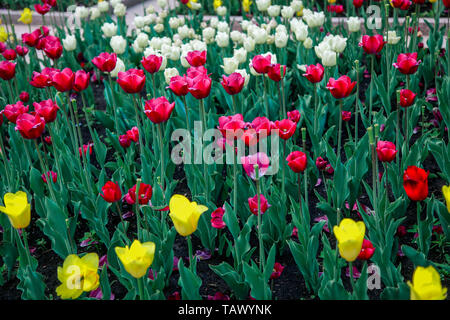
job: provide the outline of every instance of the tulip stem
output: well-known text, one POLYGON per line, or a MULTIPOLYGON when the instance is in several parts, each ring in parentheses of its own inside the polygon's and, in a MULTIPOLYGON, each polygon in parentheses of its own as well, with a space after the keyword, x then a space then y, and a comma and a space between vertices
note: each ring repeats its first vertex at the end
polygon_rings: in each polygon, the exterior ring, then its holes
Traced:
POLYGON ((142 157, 143 157, 143 143, 142 136, 144 133, 142 130, 139 115, 139 111, 138 106, 137 99, 135 95, 131 95, 133 96, 133 101, 135 112, 136 124, 138 128, 139 136, 139 145, 140 151, 141 167, 141 171, 143 171, 143 165, 144 165, 142 157))
POLYGON ((341 153, 341 148, 342 130, 342 117, 343 101, 341 98, 339 101, 339 116, 338 139, 338 144, 337 153, 337 157, 339 160, 341 153))
MULTIPOLYGON (((202 155, 203 170, 205 182, 205 194, 206 204, 208 203, 209 195, 209 180, 206 163, 205 162, 202 155)), ((202 120, 202 136, 206 128, 206 118, 203 99, 200 99, 200 112, 202 120)))
POLYGON ((237 157, 234 151, 233 149, 233 152, 233 194, 233 206, 234 216, 237 217, 237 175, 237 157))
POLYGON ((156 87, 155 76, 153 72, 151 75, 152 80, 153 98, 156 98, 156 87))
POLYGON ((353 268, 353 262, 349 262, 349 266, 350 280, 351 285, 352 289, 352 294, 354 291, 354 283, 353 268))
MULTIPOLYGON (((285 93, 283 77, 282 77, 280 81, 281 83, 281 92, 282 100, 283 112, 283 116, 286 116, 287 115, 285 103, 285 93)), ((280 71, 280 73, 283 73, 283 71, 280 71)))
POLYGON ((135 206, 137 222, 137 230, 139 240, 140 238, 140 230, 142 227, 142 223, 140 215, 140 211, 139 194, 140 189, 141 179, 137 179, 136 186, 135 202, 135 206))
POLYGON ((277 82, 278 93, 279 103, 279 116, 281 120, 283 118, 282 111, 282 99, 281 95, 280 82, 277 82))
POLYGON ((263 80, 263 84, 264 94, 263 92, 264 97, 265 111, 268 118, 270 118, 268 102, 267 95, 267 87, 266 82, 265 75, 262 75, 263 80))
POLYGON ((299 171, 297 175, 298 181, 298 189, 299 205, 299 209, 300 221, 303 227, 304 222, 302 208, 302 204, 301 187, 301 174, 299 171))
POLYGON ((160 157, 161 181, 161 187, 164 195, 165 184, 164 173, 165 173, 164 162, 164 152, 163 133, 161 127, 161 123, 159 123, 157 124, 159 137, 160 143, 160 157))
POLYGON ((186 100, 186 96, 183 96, 183 100, 185 108, 186 116, 186 126, 189 133, 191 132, 190 127, 189 114, 189 110, 186 100))
POLYGON ((233 108, 233 114, 236 114, 236 99, 234 94, 230 96, 232 97, 233 108))
POLYGON ((0 150, 4 164, 5 170, 6 175, 8 184, 8 191, 10 191, 12 190, 10 174, 9 171, 8 160, 6 156, 6 151, 4 147, 3 138, 3 133, 1 133, 0 136, 0 150))
MULTIPOLYGON (((286 161, 286 148, 287 140, 284 139, 283 142, 283 153, 282 170, 282 188, 281 193, 284 198, 286 196, 285 189, 285 181, 286 161)), ((286 201, 288 200, 286 199, 285 199, 286 201)))
POLYGON ((265 262, 263 241, 262 236, 262 227, 261 210, 260 189, 259 173, 259 169, 257 164, 255 164, 255 173, 256 175, 255 179, 257 194, 257 215, 258 231, 258 235, 260 254, 260 270, 264 275, 264 266, 265 262))
MULTIPOLYGON (((359 134, 358 130, 359 112, 360 112, 359 107, 359 63, 360 62, 356 63, 356 89, 355 108, 355 152, 358 144, 358 134, 359 134)), ((356 172, 357 166, 355 166, 355 175, 356 177, 356 172)))
POLYGON ((369 101, 369 124, 372 124, 372 114, 373 96, 373 91, 374 73, 374 65, 375 55, 372 55, 371 60, 371 70, 370 74, 371 78, 370 84, 369 101))
POLYGON ((144 292, 143 287, 144 284, 143 283, 144 280, 142 279, 145 277, 142 277, 137 279, 137 283, 139 292, 139 296, 140 300, 145 300, 144 292))
POLYGON ((123 230, 125 237, 126 241, 124 242, 127 244, 129 243, 129 239, 128 238, 125 224, 120 207, 118 203, 119 202, 115 202, 117 210, 117 212, 121 220, 122 226, 123 226, 123 230))
POLYGON ((318 110, 317 87, 317 83, 314 83, 314 134, 317 134, 318 126, 318 110))
POLYGON ((50 173, 50 178, 48 175, 47 177, 48 169, 44 163, 38 144, 36 139, 33 139, 38 156, 40 162, 41 168, 44 173, 44 176, 46 176, 48 185, 49 185, 49 190, 53 201, 55 201, 55 203, 59 203, 56 201, 56 197, 53 190, 53 181, 50 173))
POLYGON ((192 240, 190 235, 186 237, 187 239, 188 248, 189 260, 189 267, 191 271, 192 272, 194 273, 195 271, 194 266, 195 268, 194 255, 193 257, 192 240))
POLYGON ((114 115, 116 131, 116 134, 119 135, 119 129, 118 114, 117 116, 118 111, 116 107, 115 94, 114 95, 113 84, 111 74, 112 73, 108 73, 108 79, 110 87, 112 100, 113 106, 112 105, 114 115))
MULTIPOLYGON (((404 108, 405 124, 405 138, 406 154, 408 154, 409 146, 409 136, 408 117, 409 119, 408 112, 408 107, 406 107, 404 108)), ((407 87, 408 91, 409 90, 410 84, 410 79, 408 74, 406 77, 407 87)))

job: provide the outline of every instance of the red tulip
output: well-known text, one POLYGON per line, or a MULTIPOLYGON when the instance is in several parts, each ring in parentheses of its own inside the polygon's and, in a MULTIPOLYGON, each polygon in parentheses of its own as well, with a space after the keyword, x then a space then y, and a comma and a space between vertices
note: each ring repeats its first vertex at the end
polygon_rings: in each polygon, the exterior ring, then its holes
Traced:
POLYGON ((197 99, 203 99, 209 96, 211 88, 212 83, 212 79, 207 75, 205 74, 201 74, 193 78, 189 78, 188 76, 189 92, 197 99))
POLYGON ((234 72, 227 77, 223 74, 221 84, 225 90, 229 95, 234 95, 240 93, 244 86, 245 80, 245 79, 240 73, 234 72))
POLYGON ((178 76, 171 77, 169 87, 175 95, 179 96, 183 96, 187 95, 189 91, 189 87, 187 79, 185 75, 184 76, 180 76, 176 75, 178 76))
POLYGON ((139 93, 143 88, 145 84, 145 80, 146 78, 143 70, 137 69, 130 69, 124 72, 119 72, 117 82, 125 92, 130 94, 139 93))
POLYGON ((264 56, 260 55, 256 55, 252 60, 251 67, 253 67, 256 72, 260 74, 264 74, 268 73, 269 69, 272 64, 270 55, 264 56))
POLYGON ((66 68, 59 72, 55 72, 52 77, 52 84, 54 88, 58 91, 63 92, 69 91, 73 88, 74 78, 75 80, 75 75, 71 69, 70 68, 66 68))
MULTIPOLYGON (((147 203, 151 200, 152 194, 152 188, 150 185, 143 183, 140 184, 139 193, 139 204, 144 205, 149 204, 147 203)), ((128 193, 125 195, 125 199, 128 204, 132 205, 136 203, 136 185, 133 186, 133 187, 129 189, 128 193)))
POLYGON ((400 91, 400 105, 405 108, 410 106, 414 103, 416 95, 415 93, 408 89, 403 89, 401 90, 400 91))
POLYGON ((92 63, 101 71, 107 73, 113 71, 116 66, 117 60, 117 55, 114 53, 111 54, 104 52, 99 55, 99 56, 95 57, 92 59, 92 63))
POLYGON ((288 111, 287 114, 288 119, 289 119, 294 122, 297 123, 299 122, 301 115, 299 111, 298 110, 294 110, 292 111, 288 111))
POLYGON ((52 145, 52 141, 51 136, 47 136, 45 137, 44 138, 44 142, 48 145, 52 145))
POLYGON ((373 255, 375 251, 375 249, 373 245, 370 240, 364 239, 363 242, 361 250, 358 256, 358 259, 363 260, 369 260, 373 255))
POLYGON ((247 128, 249 129, 245 129, 240 138, 245 144, 247 146, 255 146, 258 141, 258 135, 255 129, 251 128, 247 128))
POLYGON ((296 123, 289 119, 284 119, 280 121, 275 121, 275 128, 278 129, 278 134, 282 139, 286 140, 290 138, 295 132, 296 131, 297 123, 296 123))
POLYGON ((88 144, 84 144, 83 147, 79 147, 79 156, 82 157, 83 155, 86 156, 89 149, 89 155, 92 155, 93 149, 93 144, 91 143, 88 144), (83 149, 83 154, 82 152, 83 149))
POLYGON ((245 126, 245 122, 243 120, 243 116, 240 114, 236 114, 232 116, 221 116, 218 120, 219 124, 218 128, 226 139, 230 141, 234 139, 239 138, 242 133, 242 128, 243 130, 245 126))
POLYGON ((90 74, 86 72, 83 70, 79 70, 75 72, 73 85, 73 89, 78 92, 80 92, 84 90, 86 90, 89 85, 90 74))
POLYGON ((128 148, 131 144, 132 140, 129 138, 127 134, 123 134, 125 135, 120 135, 119 138, 119 144, 124 148, 128 148))
POLYGON ((47 56, 51 59, 54 60, 59 59, 62 54, 63 48, 59 38, 58 38, 54 36, 48 36, 45 38, 44 47, 44 51, 47 56))
POLYGON ((244 156, 240 159, 243 166, 244 170, 248 176, 254 180, 256 179, 255 165, 258 165, 258 176, 261 177, 267 172, 270 162, 269 158, 268 157, 264 152, 260 152, 244 157, 244 156))
POLYGON ((397 58, 397 62, 392 65, 399 70, 402 74, 404 74, 408 75, 413 74, 417 71, 418 67, 421 62, 417 60, 417 53, 416 52, 412 53, 403 53, 399 54, 397 58))
POLYGON ((0 62, 0 78, 7 81, 12 79, 15 75, 15 71, 16 63, 11 62, 6 60, 0 62))
POLYGON ((40 103, 34 102, 33 105, 37 114, 44 118, 46 123, 50 123, 54 121, 55 120, 57 116, 57 112, 59 108, 54 100, 53 101, 50 99, 39 102, 40 103))
POLYGON ((19 96, 19 98, 22 102, 27 103, 29 100, 29 96, 28 92, 24 91, 22 91, 19 96))
POLYGON ((298 173, 302 172, 306 169, 307 165, 307 157, 305 153, 300 151, 294 151, 288 155, 286 159, 287 163, 288 161, 288 166, 290 167, 293 172, 298 173))
MULTIPOLYGON (((254 215, 258 215, 258 198, 256 194, 254 197, 250 198, 248 198, 248 202, 250 210, 254 215)), ((260 205, 259 212, 261 212, 261 214, 264 214, 269 207, 271 206, 268 202, 264 195, 260 194, 260 205)))
POLYGON ((206 51, 202 51, 194 50, 196 51, 191 51, 187 53, 186 59, 188 62, 192 67, 196 67, 204 65, 206 62, 206 51))
POLYGON ((279 82, 285 76, 286 72, 286 66, 284 66, 280 64, 276 63, 278 64, 272 64, 269 68, 267 74, 270 79, 276 82, 279 82), (282 75, 281 73, 282 71, 282 75))
POLYGON ((367 54, 375 54, 380 52, 386 42, 384 40, 382 35, 376 34, 378 35, 371 36, 365 35, 362 37, 362 41, 359 44, 367 54))
POLYGON ((139 131, 137 127, 135 125, 132 129, 127 131, 126 134, 133 142, 137 143, 139 140, 139 131))
POLYGON ((141 61, 141 63, 145 70, 151 74, 153 74, 159 71, 163 60, 163 57, 158 55, 150 55, 147 57, 143 57, 141 61))
POLYGON ((187 79, 188 78, 193 79, 200 75, 207 75, 208 73, 207 69, 203 66, 198 66, 200 67, 190 67, 186 72, 187 79))
POLYGON ((40 5, 42 4, 35 4, 34 7, 36 12, 37 12, 42 15, 44 15, 50 11, 51 7, 50 5, 46 4, 40 5))
POLYGON ((324 67, 319 63, 315 64, 317 65, 311 65, 307 66, 306 71, 306 73, 302 75, 307 78, 311 83, 317 83, 322 81, 324 74, 324 67))
POLYGON ((406 193, 409 198, 414 201, 421 201, 427 198, 428 194, 428 178, 429 172, 415 166, 408 166, 403 175, 403 185, 406 193))
POLYGON ((271 130, 276 128, 274 123, 267 118, 265 117, 256 117, 251 123, 251 127, 255 129, 258 136, 268 136, 271 134, 271 130))
POLYGON ((351 82, 351 78, 346 75, 342 76, 336 80, 334 78, 330 78, 327 84, 327 87, 334 98, 338 99, 348 97, 351 93, 353 89, 356 84, 356 82, 351 82))
POLYGON ((341 116, 343 121, 347 122, 351 120, 351 112, 349 111, 342 111, 342 112, 341 116))
POLYGON ((270 279, 278 279, 281 275, 284 269, 284 266, 277 262, 275 262, 272 273, 270 277, 270 279))
POLYGON ((326 167, 328 163, 328 162, 321 157, 317 157, 316 160, 316 167, 320 170, 324 170, 326 167))
POLYGON ((45 4, 47 4, 51 6, 51 7, 55 7, 57 4, 57 0, 40 0, 45 4))
POLYGON ((450 0, 443 0, 443 5, 444 3, 445 8, 449 9, 450 7, 450 0))
POLYGON ((17 119, 20 115, 28 112, 29 110, 29 106, 25 106, 22 101, 19 101, 15 104, 10 104, 5 106, 4 110, 1 111, 9 121, 15 124, 17 119))
POLYGON ((39 29, 37 29, 31 33, 23 33, 21 37, 22 37, 22 42, 29 46, 30 47, 35 47, 37 44, 41 36, 41 30, 39 29))
POLYGON ((120 201, 122 197, 122 193, 120 188, 118 184, 111 181, 109 181, 105 183, 106 184, 102 187, 100 195, 107 202, 111 203, 115 202, 120 201))
POLYGON ((221 207, 220 207, 211 213, 211 225, 212 227, 217 229, 221 229, 225 228, 226 225, 223 220, 223 215, 225 214, 225 210, 221 207))
POLYGON ((395 144, 391 142, 387 141, 378 141, 377 143, 377 147, 376 149, 378 157, 381 162, 390 162, 395 159, 397 152, 395 144))
POLYGON ((175 102, 171 103, 164 97, 160 97, 158 98, 149 100, 145 102, 144 111, 146 115, 153 123, 158 124, 167 121, 171 114, 175 106, 175 102))
POLYGON ((38 115, 39 114, 34 115, 26 113, 23 113, 17 117, 15 130, 21 134, 24 139, 35 139, 40 137, 43 132, 45 128, 45 120, 38 115))
POLYGON ((9 49, 5 50, 2 54, 3 56, 6 60, 15 60, 17 58, 17 54, 15 50, 13 49, 9 49))
POLYGON ((35 72, 33 72, 32 81, 31 79, 30 84, 34 87, 39 88, 43 88, 48 87, 52 85, 52 81, 53 75, 60 72, 60 70, 58 69, 51 68, 47 67, 42 70, 41 73, 35 72))
POLYGON ((18 55, 23 56, 28 55, 26 54, 30 51, 29 50, 28 48, 23 46, 17 45, 16 47, 16 51, 18 55))
POLYGON ((6 44, 5 42, 0 42, 0 53, 2 53, 7 49, 6 44))
POLYGON ((329 174, 333 174, 334 172, 334 168, 330 165, 332 164, 328 163, 325 168, 325 171, 329 174))
POLYGON ((49 171, 45 174, 42 174, 41 177, 44 183, 47 183, 47 178, 51 178, 54 184, 55 183, 57 182, 57 173, 53 171, 49 171))
POLYGON ((344 11, 344 7, 341 5, 327 5, 327 10, 328 12, 341 13, 344 11))

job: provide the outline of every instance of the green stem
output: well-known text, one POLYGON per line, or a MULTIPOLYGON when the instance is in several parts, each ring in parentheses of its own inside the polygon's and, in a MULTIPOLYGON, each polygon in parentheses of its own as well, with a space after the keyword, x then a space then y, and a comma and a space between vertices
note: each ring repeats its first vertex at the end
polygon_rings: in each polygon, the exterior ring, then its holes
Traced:
POLYGON ((193 272, 194 274, 195 270, 195 265, 193 253, 192 246, 192 242, 190 234, 189 236, 187 236, 188 251, 189 257, 189 267, 192 273, 193 272))
POLYGON ((118 203, 119 202, 115 202, 117 210, 117 212, 121 220, 121 221, 123 228, 124 235, 126 240, 125 242, 128 246, 129 242, 129 240, 128 238, 125 224, 120 207, 118 203))
POLYGON ((139 296, 140 300, 145 300, 145 297, 143 288, 144 284, 143 283, 144 279, 143 278, 145 277, 140 277, 142 278, 138 278, 137 281, 139 293, 139 296))
POLYGON ((373 99, 373 91, 374 73, 374 63, 375 57, 376 56, 372 55, 371 60, 371 70, 370 74, 371 78, 370 84, 369 99, 369 124, 372 124, 372 111, 373 105, 372 107, 373 99))
POLYGON ((266 82, 265 75, 262 75, 263 79, 263 87, 264 91, 263 96, 264 94, 265 109, 266 115, 269 119, 270 118, 269 109, 267 94, 267 87, 266 82))
POLYGON ((160 143, 160 166, 161 172, 160 170, 161 176, 161 185, 163 193, 164 193, 165 185, 165 170, 164 165, 165 167, 164 160, 164 150, 163 133, 161 127, 161 123, 158 123, 157 128, 158 126, 158 131, 160 143))
MULTIPOLYGON (((202 156, 203 170, 203 171, 205 182, 205 193, 206 205, 209 201, 209 180, 207 168, 206 164, 202 156)), ((200 99, 200 111, 202 119, 202 126, 203 130, 206 130, 206 118, 203 99, 200 99)))
POLYGON ((116 134, 119 135, 119 129, 118 114, 118 110, 116 106, 115 95, 115 93, 113 89, 113 85, 112 78, 110 73, 108 73, 108 79, 110 86, 111 94, 112 98, 114 118, 115 120, 116 134))
POLYGON ((342 115, 343 105, 343 101, 341 98, 339 101, 339 122, 338 133, 338 144, 337 153, 337 157, 339 160, 341 153, 341 149, 342 131, 342 115))
POLYGON ((189 110, 186 100, 186 96, 183 96, 183 100, 185 108, 186 116, 186 127, 189 133, 191 132, 190 126, 189 115, 189 110))

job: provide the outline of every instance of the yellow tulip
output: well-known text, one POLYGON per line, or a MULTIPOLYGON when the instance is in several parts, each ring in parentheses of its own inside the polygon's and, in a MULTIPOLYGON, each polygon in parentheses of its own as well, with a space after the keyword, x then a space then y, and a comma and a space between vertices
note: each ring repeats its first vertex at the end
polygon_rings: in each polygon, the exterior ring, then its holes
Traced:
POLYGON ((170 212, 169 216, 170 216, 178 233, 182 236, 188 236, 197 230, 198 221, 202 213, 208 210, 207 206, 199 205, 195 202, 190 202, 185 196, 175 194, 170 200, 169 205, 170 212))
POLYGON ((18 21, 23 22, 25 24, 31 24, 32 22, 32 12, 29 8, 25 8, 22 13, 18 21))
POLYGON ((431 265, 425 268, 420 266, 415 269, 413 276, 412 283, 408 281, 409 286, 411 291, 411 300, 444 300, 447 295, 447 288, 442 288, 441 282, 439 274, 434 267, 431 265))
POLYGON ((152 263, 154 258, 155 248, 155 244, 152 242, 148 242, 142 243, 138 240, 134 240, 131 247, 126 246, 125 248, 121 247, 116 247, 115 251, 118 257, 124 266, 127 272, 135 278, 141 278, 146 274, 148 269, 152 263))
POLYGON ((250 7, 252 3, 252 1, 248 0, 243 0, 242 4, 243 8, 243 9, 245 12, 249 12, 250 11, 250 7))
POLYGON ((450 186, 444 186, 443 185, 442 190, 445 200, 447 207, 448 212, 450 213, 450 186))
POLYGON ((63 267, 58 267, 57 274, 58 279, 62 284, 56 288, 56 293, 63 299, 76 299, 84 292, 89 292, 98 288, 99 284, 99 276, 97 272, 99 264, 99 256, 95 253, 89 253, 81 258, 74 254, 67 256, 63 264, 63 267))
POLYGON ((328 3, 332 4, 336 3, 336 0, 328 0, 328 3))
POLYGON ((362 221, 356 222, 351 219, 346 218, 342 220, 339 226, 334 226, 333 231, 338 242, 338 246, 340 254, 343 258, 349 262, 353 262, 358 256, 361 250, 364 237, 365 233, 365 225, 362 221))
POLYGON ((430 3, 434 3, 438 0, 429 0, 430 3))
POLYGON ((8 38, 8 34, 3 26, 1 26, 0 29, 0 42, 5 42, 8 38))
POLYGON ((197 3, 198 0, 189 0, 188 4, 187 2, 187 7, 190 8, 192 8, 192 3, 197 3))
POLYGON ((222 1, 220 0, 214 0, 213 5, 215 11, 218 7, 222 6, 222 1))
POLYGON ((12 225, 15 229, 19 229, 26 228, 30 224, 31 214, 31 207, 27 199, 27 195, 24 191, 19 191, 14 194, 12 193, 8 193, 4 195, 4 202, 5 206, 0 206, 0 211, 7 215, 12 225))

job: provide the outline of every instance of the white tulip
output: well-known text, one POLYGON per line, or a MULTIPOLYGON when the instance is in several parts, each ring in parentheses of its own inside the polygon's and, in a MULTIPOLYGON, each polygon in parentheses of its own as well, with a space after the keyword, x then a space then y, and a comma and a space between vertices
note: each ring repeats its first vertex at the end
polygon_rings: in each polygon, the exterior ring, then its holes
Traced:
POLYGON ((238 48, 240 49, 235 49, 234 52, 233 57, 237 59, 239 63, 245 63, 247 60, 247 52, 245 48, 238 48))
POLYGON ((288 37, 287 33, 281 32, 277 32, 275 35, 275 44, 277 48, 282 48, 286 47, 288 41, 288 37))
POLYGON ((149 46, 154 50, 160 50, 162 46, 162 39, 158 37, 153 37, 150 39, 149 46))
POLYGON ((88 17, 89 15, 89 9, 84 6, 77 6, 75 10, 75 16, 80 19, 84 19, 88 17))
POLYGON ((146 14, 149 15, 155 13, 155 9, 153 5, 149 5, 146 9, 146 14))
POLYGON ((207 51, 207 46, 205 42, 198 40, 192 40, 191 39, 190 44, 193 49, 193 50, 200 51, 207 51))
POLYGON ((101 16, 101 12, 100 11, 97 7, 94 7, 90 8, 90 19, 93 20, 94 20, 100 17, 101 16))
POLYGON ((143 49, 147 47, 149 43, 149 38, 147 34, 145 33, 141 33, 137 36, 136 41, 139 47, 143 49))
POLYGON ((307 49, 311 49, 313 45, 312 39, 309 37, 307 38, 303 41, 303 46, 307 49))
POLYGON ((189 68, 190 66, 189 62, 187 61, 186 57, 189 51, 183 51, 180 56, 180 61, 183 67, 185 68, 189 68))
POLYGON ((200 3, 192 2, 191 3, 191 9, 194 10, 198 10, 202 8, 200 7, 202 7, 200 3))
POLYGON ((400 41, 401 37, 399 36, 397 36, 396 31, 388 31, 387 38, 387 40, 388 44, 393 45, 397 44, 400 41))
POLYGON ((160 8, 163 9, 167 6, 168 2, 167 4, 167 0, 157 0, 157 2, 160 8))
POLYGON ((122 0, 110 0, 111 6, 114 7, 118 4, 122 2, 122 0))
POLYGON ((267 38, 266 44, 267 43, 269 45, 270 45, 274 44, 275 40, 275 36, 273 35, 269 35, 267 38))
POLYGON ((132 44, 132 46, 133 50, 137 53, 142 53, 144 51, 142 47, 141 48, 137 42, 137 40, 135 40, 132 44))
POLYGON ((67 51, 73 51, 76 49, 77 45, 76 37, 73 35, 67 35, 65 39, 62 40, 64 49, 67 51))
POLYGON ((278 5, 270 5, 272 6, 268 7, 267 12, 270 17, 276 17, 280 15, 280 13, 281 7, 278 5))
POLYGON ((306 72, 307 66, 306 64, 300 65, 297 64, 297 69, 298 69, 303 72, 306 72))
POLYGON ((336 52, 328 50, 322 53, 322 65, 325 67, 331 67, 336 65, 336 52))
POLYGON ((244 41, 243 42, 243 46, 247 52, 251 52, 254 51, 256 42, 255 41, 252 37, 245 37, 244 41))
POLYGON ((122 36, 113 36, 110 41, 110 45, 114 52, 119 55, 124 53, 126 48, 127 42, 122 36))
POLYGON ((247 86, 250 78, 250 76, 247 72, 246 69, 238 69, 234 71, 238 73, 242 75, 241 76, 245 79, 244 86, 247 86))
POLYGON ((172 77, 179 76, 179 72, 178 71, 176 68, 167 68, 166 70, 165 68, 164 75, 166 84, 168 85, 170 84, 170 80, 172 77))
POLYGON ((289 6, 283 6, 283 8, 281 10, 281 14, 283 18, 288 19, 292 18, 294 14, 295 13, 293 8, 289 6))
POLYGON ((126 6, 122 3, 120 3, 115 6, 113 11, 115 16, 120 17, 125 16, 126 12, 126 6))
POLYGON ((230 33, 230 36, 233 42, 238 43, 242 43, 243 41, 243 34, 240 32, 236 30, 235 30, 230 33))
POLYGON ((327 51, 332 51, 332 50, 330 46, 328 41, 323 41, 318 44, 318 45, 314 47, 315 51, 316 54, 318 58, 322 58, 324 52, 327 51))
POLYGON ((331 49, 337 53, 341 53, 345 50, 347 42, 347 38, 344 38, 338 35, 336 37, 335 35, 331 41, 331 49))
POLYGON ((271 4, 271 0, 256 0, 257 9, 262 12, 268 11, 267 10, 271 4))
POLYGON ((230 28, 227 22, 223 21, 222 21, 217 24, 217 29, 219 32, 223 32, 228 33, 230 32, 230 28))
POLYGON ((229 44, 229 36, 227 33, 223 32, 218 32, 215 38, 215 40, 218 46, 222 48, 227 47, 229 44))
POLYGON ((111 77, 117 77, 119 72, 124 72, 125 70, 125 66, 123 61, 118 57, 117 56, 117 60, 115 68, 111 71, 111 77))
POLYGON ((116 25, 113 23, 104 23, 101 28, 102 31, 105 37, 110 38, 113 36, 115 36, 117 33, 117 25, 116 25))
POLYGON ((298 24, 295 29, 293 29, 295 36, 297 41, 305 41, 308 35, 308 26, 304 24, 298 24))
POLYGON ((169 20, 169 25, 171 29, 177 29, 179 25, 179 21, 177 17, 171 17, 169 20))
POLYGON ((233 58, 224 58, 223 61, 224 64, 221 66, 226 74, 230 74, 234 72, 238 68, 239 64, 239 62, 236 58, 232 57, 233 58))
POLYGON ((206 28, 202 30, 202 32, 203 40, 207 43, 212 43, 210 42, 214 41, 215 33, 215 29, 211 27, 206 27, 206 28))
POLYGON ((320 27, 324 24, 325 20, 325 16, 323 12, 312 12, 312 11, 308 9, 304 9, 303 12, 303 18, 306 22, 310 28, 320 27))
POLYGON ((159 23, 154 26, 154 30, 158 33, 160 33, 164 31, 164 25, 161 23, 159 23))
POLYGON ((100 11, 100 12, 104 13, 108 12, 109 8, 109 3, 107 1, 103 1, 98 3, 98 8, 100 11))
POLYGON ((303 5, 302 1, 298 0, 293 0, 290 5, 293 9, 295 12, 299 12, 303 7, 303 5))
POLYGON ((226 15, 227 13, 227 8, 224 6, 219 6, 216 10, 217 15, 222 16, 222 17, 226 15))
POLYGON ((184 39, 188 37, 189 35, 189 27, 187 25, 183 25, 179 27, 178 26, 177 31, 181 39, 184 39))
POLYGON ((218 17, 214 16, 215 17, 212 17, 209 21, 210 26, 214 28, 218 28, 217 27, 219 23, 218 17))
POLYGON ((254 25, 250 22, 252 21, 247 20, 243 20, 241 23, 241 27, 243 31, 247 31, 249 27, 249 26, 254 25))
POLYGON ((360 32, 361 22, 359 17, 349 17, 346 22, 347 22, 347 24, 349 32, 360 32))
POLYGON ((181 48, 176 46, 171 46, 170 53, 167 55, 168 59, 173 60, 171 61, 176 61, 180 59, 181 52, 181 48))
POLYGON ((257 31, 253 33, 253 36, 256 44, 262 44, 266 43, 268 36, 267 31, 262 28, 258 28, 258 30, 257 31))

